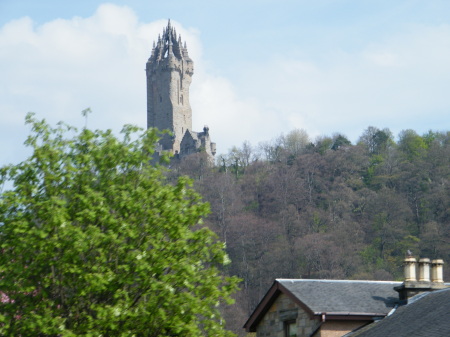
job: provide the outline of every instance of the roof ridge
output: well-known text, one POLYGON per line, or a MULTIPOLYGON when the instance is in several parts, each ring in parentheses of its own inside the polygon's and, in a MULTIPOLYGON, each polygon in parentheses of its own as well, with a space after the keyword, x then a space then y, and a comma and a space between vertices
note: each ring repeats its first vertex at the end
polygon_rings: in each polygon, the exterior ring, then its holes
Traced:
POLYGON ((408 299, 407 305, 413 304, 414 303, 429 295, 433 295, 434 294, 443 292, 448 291, 450 291, 450 288, 444 288, 442 289, 438 289, 438 290, 423 292, 425 293, 420 293, 408 299))
POLYGON ((400 284, 403 282, 399 281, 386 281, 366 280, 338 280, 318 279, 286 279, 278 278, 280 279, 275 279, 276 281, 281 282, 288 282, 292 283, 299 282, 322 282, 327 283, 325 282, 342 283, 361 283, 390 284, 400 284))

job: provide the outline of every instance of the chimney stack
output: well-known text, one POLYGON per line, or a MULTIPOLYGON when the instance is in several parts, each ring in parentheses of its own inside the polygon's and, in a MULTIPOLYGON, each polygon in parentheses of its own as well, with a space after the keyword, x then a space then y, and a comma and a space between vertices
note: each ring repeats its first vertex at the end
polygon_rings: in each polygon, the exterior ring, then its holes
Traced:
POLYGON ((404 280, 403 284, 394 288, 399 294, 399 300, 405 301, 414 296, 421 293, 446 288, 449 286, 444 284, 443 277, 443 267, 444 261, 441 259, 432 260, 431 263, 429 258, 421 258, 418 263, 419 279, 417 279, 416 274, 417 262, 415 258, 409 255, 404 261, 404 280), (430 278, 430 264, 431 264, 431 281, 430 278))

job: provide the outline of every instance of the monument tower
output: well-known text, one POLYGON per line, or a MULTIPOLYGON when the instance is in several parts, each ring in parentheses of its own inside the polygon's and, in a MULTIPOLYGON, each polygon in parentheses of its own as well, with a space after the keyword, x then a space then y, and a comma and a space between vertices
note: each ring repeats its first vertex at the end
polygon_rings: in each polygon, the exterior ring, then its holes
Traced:
POLYGON ((189 88, 194 70, 193 62, 189 57, 186 43, 182 43, 181 36, 177 36, 175 28, 171 24, 169 19, 167 27, 163 29, 163 34, 159 36, 157 42, 153 42, 153 47, 151 55, 146 64, 147 90, 147 128, 155 127, 161 130, 170 130, 173 135, 164 135, 160 142, 161 150, 170 151, 176 155, 184 156, 196 152, 205 151, 212 157, 215 153, 215 143, 211 143, 209 135, 209 128, 205 126, 202 132, 192 132, 192 112, 189 100, 189 88))

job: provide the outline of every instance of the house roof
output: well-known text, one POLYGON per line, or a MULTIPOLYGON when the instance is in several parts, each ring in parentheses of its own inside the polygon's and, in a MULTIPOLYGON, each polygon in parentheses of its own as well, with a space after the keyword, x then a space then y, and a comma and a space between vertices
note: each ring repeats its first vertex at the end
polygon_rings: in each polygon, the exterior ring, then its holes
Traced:
POLYGON ((247 331, 256 331, 256 327, 279 295, 282 293, 289 297, 302 308, 312 317, 325 315, 327 319, 360 319, 371 320, 375 317, 383 317, 389 313, 395 305, 398 300, 398 293, 394 290, 394 286, 398 286, 402 282, 370 281, 334 280, 279 279, 276 279, 271 287, 256 308, 244 326, 247 331))
POLYGON ((364 328, 345 336, 370 337, 380 337, 384 336, 409 337, 420 336, 437 337, 450 335, 450 288, 438 290, 417 295, 409 299, 407 305, 400 306, 393 314, 374 324, 371 324, 364 328))
POLYGON ((315 313, 319 314, 324 313, 353 313, 376 314, 386 315, 393 308, 398 299, 398 293, 394 290, 394 286, 400 285, 402 282, 370 281, 330 280, 289 280, 281 279, 277 281, 298 298, 315 313))

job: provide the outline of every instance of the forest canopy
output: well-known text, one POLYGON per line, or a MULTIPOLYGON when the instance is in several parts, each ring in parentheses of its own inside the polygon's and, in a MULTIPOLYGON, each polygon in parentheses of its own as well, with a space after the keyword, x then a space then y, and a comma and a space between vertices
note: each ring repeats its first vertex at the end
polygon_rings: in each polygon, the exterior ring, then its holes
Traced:
MULTIPOLYGON (((174 167, 170 174, 174 178, 181 174, 189 174, 195 181, 194 186, 211 205, 211 213, 205 222, 227 243, 227 249, 232 261, 229 272, 244 279, 234 310, 244 317, 248 316, 276 278, 301 278, 402 280, 402 262, 408 249, 417 257, 440 258, 450 262, 450 131, 430 131, 422 135, 412 130, 403 130, 396 139, 390 130, 368 127, 354 145, 343 135, 321 136, 312 141, 305 130, 295 130, 272 140, 253 145, 248 142, 230 149, 228 153, 218 157, 216 167, 208 167, 202 153, 187 158, 174 167)), ((445 268, 444 280, 450 278, 449 268, 445 268)), ((236 321, 236 327, 245 323, 236 321)))

